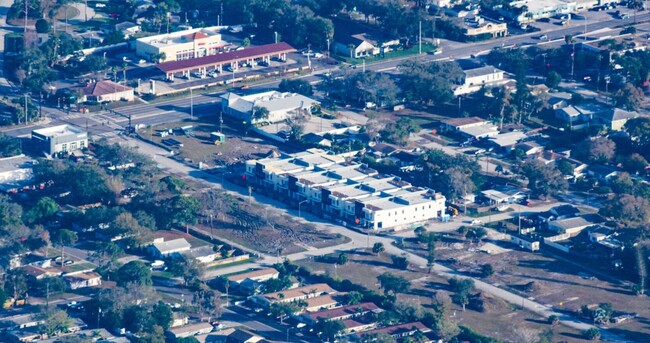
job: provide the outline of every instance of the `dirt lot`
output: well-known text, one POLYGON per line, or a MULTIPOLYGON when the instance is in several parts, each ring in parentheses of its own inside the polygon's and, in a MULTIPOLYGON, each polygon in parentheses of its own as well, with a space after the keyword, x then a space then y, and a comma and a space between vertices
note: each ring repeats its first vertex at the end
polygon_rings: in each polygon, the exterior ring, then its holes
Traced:
POLYGON ((164 145, 161 141, 170 138, 183 143, 183 147, 173 150, 177 153, 176 158, 189 164, 195 165, 202 161, 210 166, 221 165, 229 165, 250 159, 264 156, 275 147, 258 138, 252 137, 242 137, 242 130, 224 117, 223 132, 226 136, 226 142, 218 145, 210 140, 210 133, 219 131, 219 116, 210 116, 196 119, 192 121, 186 121, 162 125, 141 131, 142 137, 164 145), (179 134, 170 134, 166 137, 160 137, 161 131, 192 125, 191 135, 179 134))
MULTIPOLYGON (((411 291, 407 294, 398 296, 398 301, 421 305, 426 309, 431 309, 431 304, 435 301, 442 301, 447 304, 446 318, 456 323, 466 325, 485 335, 505 340, 516 341, 512 333, 515 327, 526 327, 540 332, 551 328, 544 320, 530 313, 520 310, 498 299, 494 299, 489 295, 484 295, 487 310, 483 313, 468 309, 463 312, 461 306, 451 303, 447 280, 434 274, 426 274, 426 271, 416 270, 405 271, 396 269, 392 266, 390 256, 384 254, 378 257, 363 250, 349 251, 349 261, 346 265, 334 267, 337 255, 325 256, 324 262, 317 262, 313 260, 303 260, 296 262, 300 265, 308 267, 314 272, 319 272, 346 278, 355 283, 361 284, 371 289, 379 290, 376 277, 384 272, 388 272, 405 277, 412 282, 411 291), (487 315, 491 320, 485 320, 487 315)), ((554 329, 554 341, 583 342, 578 331, 561 326, 554 329)))
MULTIPOLYGON (((637 296, 630 292, 629 287, 616 280, 604 280, 594 276, 587 270, 569 260, 561 259, 545 253, 532 253, 524 251, 513 245, 495 240, 479 244, 471 244, 455 233, 436 243, 436 260, 468 274, 477 274, 481 264, 492 264, 495 274, 485 281, 552 307, 558 311, 575 311, 586 305, 612 302, 615 312, 634 312, 638 314, 638 318, 619 324, 609 324, 608 330, 619 333, 631 341, 638 342, 647 341, 650 334, 650 308, 646 299, 637 296)), ((415 252, 425 256, 424 249, 407 240, 406 244, 415 252)))

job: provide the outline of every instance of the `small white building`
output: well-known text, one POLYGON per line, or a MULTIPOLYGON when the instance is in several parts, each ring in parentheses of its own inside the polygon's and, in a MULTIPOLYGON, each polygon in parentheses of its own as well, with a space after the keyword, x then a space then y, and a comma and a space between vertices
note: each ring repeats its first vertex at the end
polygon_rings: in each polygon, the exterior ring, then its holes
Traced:
POLYGON ((50 155, 62 152, 64 153, 86 148, 88 145, 88 133, 76 127, 67 124, 57 126, 49 127, 32 131, 32 135, 31 139, 37 149, 45 152, 50 155))
POLYGON ((77 289, 90 287, 97 286, 101 285, 101 275, 95 272, 89 272, 85 273, 81 273, 70 275, 65 276, 65 281, 70 285, 70 289, 74 290, 77 289))
POLYGON ((168 241, 159 242, 155 242, 148 247, 149 253, 155 257, 159 258, 168 257, 185 252, 190 251, 191 245, 188 241, 183 238, 179 238, 168 241))
POLYGON ((270 91, 243 96, 240 96, 234 93, 227 93, 221 97, 223 113, 248 123, 259 123, 263 122, 276 123, 284 121, 292 116, 301 115, 310 115, 313 108, 320 105, 318 101, 302 95, 294 93, 285 93, 274 91, 270 91), (258 108, 265 108, 268 112, 268 117, 262 118, 256 118, 254 112, 258 108))
POLYGON ((463 82, 454 89, 454 95, 457 96, 473 93, 481 89, 481 87, 494 87, 503 84, 507 81, 504 77, 504 71, 491 66, 485 66, 477 68, 465 70, 463 71, 464 75, 463 82))

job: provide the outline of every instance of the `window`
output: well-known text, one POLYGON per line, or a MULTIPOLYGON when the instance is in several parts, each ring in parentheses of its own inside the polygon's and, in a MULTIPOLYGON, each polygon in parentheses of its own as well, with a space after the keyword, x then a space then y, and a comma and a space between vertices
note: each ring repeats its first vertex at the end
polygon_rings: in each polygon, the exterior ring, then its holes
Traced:
POLYGON ((85 148, 85 141, 81 140, 83 141, 80 141, 80 147, 81 149, 85 148))
POLYGON ((62 151, 65 151, 63 152, 67 151, 67 144, 62 144, 62 151))

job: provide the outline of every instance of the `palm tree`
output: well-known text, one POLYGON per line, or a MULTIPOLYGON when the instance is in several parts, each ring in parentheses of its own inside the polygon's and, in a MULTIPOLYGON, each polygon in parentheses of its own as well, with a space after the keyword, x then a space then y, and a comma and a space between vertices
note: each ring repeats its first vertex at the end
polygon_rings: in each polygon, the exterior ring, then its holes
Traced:
POLYGON ((350 52, 350 58, 351 60, 355 57, 353 57, 353 53, 355 49, 355 45, 354 44, 350 44, 347 46, 350 52))
POLYGON ((269 110, 265 107, 254 106, 252 113, 252 117, 253 121, 260 121, 268 118, 270 113, 269 114, 269 110))
POLYGON ((379 254, 385 250, 383 243, 379 242, 378 242, 374 244, 372 248, 372 252, 379 256, 379 254))

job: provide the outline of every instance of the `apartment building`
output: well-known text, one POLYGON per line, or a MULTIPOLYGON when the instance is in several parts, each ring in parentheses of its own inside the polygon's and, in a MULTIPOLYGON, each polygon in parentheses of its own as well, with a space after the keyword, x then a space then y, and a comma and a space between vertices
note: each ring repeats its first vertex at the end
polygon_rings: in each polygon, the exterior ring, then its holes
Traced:
POLYGON ((341 155, 332 155, 318 149, 311 149, 302 153, 258 160, 247 161, 244 179, 257 190, 305 210, 311 211, 329 219, 341 221, 345 225, 350 225, 373 229, 402 229, 420 225, 443 215, 445 207, 445 197, 430 189, 416 187, 396 176, 380 174, 375 170, 365 165, 348 161, 341 155))

